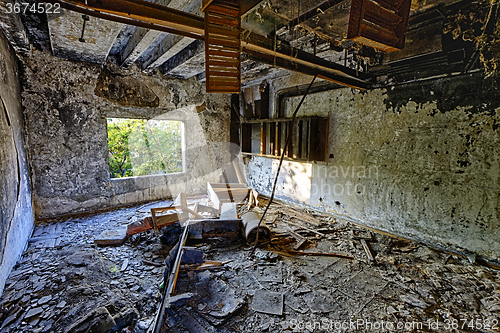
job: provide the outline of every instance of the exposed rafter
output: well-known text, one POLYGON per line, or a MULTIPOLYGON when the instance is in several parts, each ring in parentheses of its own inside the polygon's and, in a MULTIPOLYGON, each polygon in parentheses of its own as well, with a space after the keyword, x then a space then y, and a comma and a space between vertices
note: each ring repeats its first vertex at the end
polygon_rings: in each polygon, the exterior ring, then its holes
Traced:
MULTIPOLYGON (((87 0, 87 4, 82 1, 58 0, 47 0, 51 2, 58 2, 64 8, 110 20, 172 33, 201 40, 205 39, 204 21, 202 17, 141 0, 111 0, 107 1, 87 0)), ((330 75, 321 75, 325 78, 344 85, 361 89, 369 88, 369 84, 365 81, 369 76, 332 62, 326 60, 284 44, 277 45, 273 40, 247 31, 243 31, 242 51, 250 53, 254 56, 270 59, 279 59, 286 67, 289 62, 297 65, 284 68, 310 75, 324 73, 330 75)))

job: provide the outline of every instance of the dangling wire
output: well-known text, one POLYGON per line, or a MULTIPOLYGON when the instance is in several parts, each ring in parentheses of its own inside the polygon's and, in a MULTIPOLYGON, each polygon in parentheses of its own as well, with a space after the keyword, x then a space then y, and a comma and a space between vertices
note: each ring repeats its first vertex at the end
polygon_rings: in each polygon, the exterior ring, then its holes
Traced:
POLYGON ((267 212, 273 201, 282 164, 284 159, 285 153, 289 144, 292 135, 293 129, 297 114, 301 106, 309 92, 314 82, 318 75, 315 75, 313 79, 309 85, 306 91, 296 109, 293 114, 290 126, 290 130, 287 136, 286 142, 282 152, 279 164, 277 170, 270 199, 268 204, 265 209, 260 219, 257 227, 257 231, 255 243, 250 255, 251 256, 253 255, 257 247, 259 239, 260 227, 263 220, 267 212))

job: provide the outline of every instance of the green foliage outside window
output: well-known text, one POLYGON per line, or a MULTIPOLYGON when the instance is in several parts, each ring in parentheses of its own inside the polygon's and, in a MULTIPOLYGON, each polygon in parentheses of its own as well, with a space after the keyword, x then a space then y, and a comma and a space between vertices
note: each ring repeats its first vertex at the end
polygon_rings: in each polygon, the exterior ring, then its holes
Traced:
POLYGON ((182 171, 182 123, 178 121, 127 119, 107 118, 108 135, 109 165, 111 178, 115 178, 173 173, 182 171))

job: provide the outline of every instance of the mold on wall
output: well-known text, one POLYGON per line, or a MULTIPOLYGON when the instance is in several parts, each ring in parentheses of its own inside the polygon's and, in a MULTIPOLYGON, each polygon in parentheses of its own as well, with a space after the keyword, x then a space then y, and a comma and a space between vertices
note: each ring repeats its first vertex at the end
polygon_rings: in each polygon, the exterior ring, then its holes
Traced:
MULTIPOLYGON (((277 192, 279 198, 325 211, 377 229, 463 253, 472 252, 497 262, 500 257, 500 93, 492 80, 485 79, 481 73, 414 83, 383 89, 361 92, 346 88, 313 94, 307 97, 298 115, 329 116, 329 141, 327 149, 328 161, 312 163, 289 162, 283 169, 277 192)), ((269 196, 277 160, 253 156, 245 166, 250 186, 269 196)), ((301 97, 287 99, 287 113, 295 109, 301 97)), ((279 83, 283 89, 286 85, 282 79, 279 83)))
POLYGON ((225 165, 230 162, 229 143, 230 94, 205 95, 205 85, 193 79, 189 80, 171 79, 159 74, 146 75, 135 68, 123 70, 110 60, 104 67, 57 58, 35 50, 31 56, 23 58, 22 99, 25 108, 26 130, 29 150, 36 218, 45 218, 91 211, 172 197, 183 191, 190 193, 199 193, 205 191, 207 181, 218 182, 225 165), (185 168, 184 173, 115 179, 109 178, 106 117, 179 120, 183 121, 185 130, 185 168))
POLYGON ((20 89, 18 77, 18 64, 16 56, 0 30, 0 181, 0 228, 0 294, 3 289, 7 278, 11 270, 22 254, 32 232, 34 223, 30 188, 28 176, 28 167, 24 145, 23 130, 23 124, 20 89))

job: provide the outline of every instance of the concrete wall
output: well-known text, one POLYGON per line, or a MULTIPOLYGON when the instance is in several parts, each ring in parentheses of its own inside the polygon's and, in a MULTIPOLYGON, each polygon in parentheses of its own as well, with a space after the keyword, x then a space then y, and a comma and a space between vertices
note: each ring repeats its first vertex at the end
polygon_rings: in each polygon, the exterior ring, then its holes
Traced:
MULTIPOLYGON (((327 149, 328 162, 312 163, 285 162, 277 193, 280 198, 326 211, 374 228, 460 252, 472 252, 494 261, 500 259, 500 94, 493 83, 477 74, 403 85, 398 87, 361 92, 346 88, 319 93, 308 96, 298 115, 317 115, 329 117, 329 141, 327 149)), ((259 191, 269 195, 278 160, 254 156, 245 166, 249 183, 259 191)), ((273 86, 283 88, 293 85, 307 83, 311 79, 289 78, 274 81, 273 86)), ((300 96, 287 100, 287 113, 296 109, 300 96)))
POLYGON ((32 232, 34 223, 32 205, 23 135, 23 123, 17 60, 10 46, 7 42, 2 32, 0 30, 0 294, 4 287, 5 281, 13 267, 20 257, 32 232))
POLYGON ((36 217, 43 218, 79 213, 172 197, 183 191, 189 193, 199 193, 205 191, 207 181, 218 181, 225 166, 230 162, 229 142, 230 95, 219 94, 207 95, 203 84, 195 80, 181 80, 171 79, 159 74, 146 75, 135 69, 123 71, 110 61, 104 67, 65 60, 35 51, 32 56, 23 59, 23 87, 22 98, 25 109, 26 128, 32 173, 33 193, 36 217), (183 120, 185 129, 185 168, 183 173, 168 175, 137 177, 110 180, 109 176, 106 117, 114 117, 183 120))

